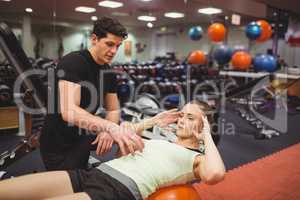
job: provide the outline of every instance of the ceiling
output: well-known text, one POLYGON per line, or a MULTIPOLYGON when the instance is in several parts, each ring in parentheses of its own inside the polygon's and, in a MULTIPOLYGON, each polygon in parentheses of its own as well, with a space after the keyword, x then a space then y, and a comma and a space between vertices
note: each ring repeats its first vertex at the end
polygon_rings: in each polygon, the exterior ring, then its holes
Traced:
POLYGON ((282 5, 282 8, 290 8, 297 11, 294 5, 297 5, 296 1, 288 0, 283 1, 277 0, 256 0, 200 0, 153 0, 149 2, 143 2, 139 0, 116 0, 125 3, 123 7, 115 9, 110 9, 97 6, 100 0, 11 0, 11 2, 5 2, 0 0, 0 20, 21 24, 23 16, 25 13, 24 8, 31 7, 35 12, 29 14, 32 16, 32 22, 36 24, 51 24, 55 22, 59 24, 67 26, 71 24, 92 24, 91 16, 95 15, 99 17, 104 15, 109 16, 113 16, 119 20, 125 25, 129 27, 145 27, 146 22, 138 21, 137 16, 144 14, 149 14, 157 17, 158 21, 154 22, 154 26, 162 26, 186 24, 209 23, 213 17, 197 13, 197 9, 209 6, 209 5, 221 8, 225 11, 218 17, 227 15, 231 16, 232 13, 238 13, 248 16, 241 19, 248 19, 251 14, 255 17, 264 17, 266 8, 265 3, 271 4, 275 2, 277 7, 282 5), (164 13, 169 11, 175 11, 184 12, 186 17, 181 19, 172 19, 164 17, 164 13), (76 12, 73 10, 78 6, 87 6, 97 8, 95 13, 88 14, 76 12), (127 13, 129 16, 116 16, 112 14, 113 12, 122 13, 127 13))

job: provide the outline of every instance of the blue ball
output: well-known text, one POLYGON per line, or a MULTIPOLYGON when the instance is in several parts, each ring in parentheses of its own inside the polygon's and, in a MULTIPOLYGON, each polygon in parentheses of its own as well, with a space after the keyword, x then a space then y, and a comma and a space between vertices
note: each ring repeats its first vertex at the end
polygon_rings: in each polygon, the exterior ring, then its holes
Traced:
POLYGON ((196 41, 201 39, 203 35, 203 31, 201 27, 199 26, 195 26, 191 28, 190 27, 189 33, 188 33, 191 40, 192 40, 196 41))
POLYGON ((249 23, 246 27, 246 31, 245 29, 246 35, 250 40, 255 40, 260 37, 260 36, 262 32, 262 30, 260 26, 255 22, 253 22, 249 23))
POLYGON ((276 71, 277 67, 277 60, 274 56, 265 54, 261 54, 256 56, 255 57, 253 61, 254 69, 257 71, 263 71, 272 72, 276 71))
POLYGON ((217 62, 220 65, 228 64, 230 61, 233 54, 233 49, 232 49, 225 45, 222 45, 220 46, 216 49, 215 49, 213 53, 213 57, 217 62))

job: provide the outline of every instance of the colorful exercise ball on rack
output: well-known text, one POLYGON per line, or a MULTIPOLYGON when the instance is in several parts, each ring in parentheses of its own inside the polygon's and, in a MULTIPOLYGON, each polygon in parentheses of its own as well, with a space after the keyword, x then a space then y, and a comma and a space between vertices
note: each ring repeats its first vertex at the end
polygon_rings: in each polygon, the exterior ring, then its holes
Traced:
POLYGON ((221 65, 228 64, 230 61, 233 53, 233 49, 225 45, 221 45, 215 49, 213 53, 213 57, 219 65, 221 65))
POLYGON ((251 40, 255 40, 260 37, 260 36, 262 32, 261 26, 257 24, 259 23, 256 22, 250 22, 246 27, 245 32, 247 37, 251 40))
POLYGON ((191 64, 205 64, 207 60, 206 57, 205 53, 204 52, 200 50, 195 50, 197 51, 193 51, 189 56, 188 59, 188 63, 191 64))
POLYGON ((195 27, 191 27, 188 34, 189 34, 190 39, 196 41, 201 39, 203 35, 203 29, 199 26, 193 26, 195 27))
POLYGON ((248 52, 242 51, 238 51, 234 53, 231 60, 233 68, 237 70, 248 70, 250 67, 252 59, 250 54, 248 52))
POLYGON ((272 35, 272 28, 271 26, 267 21, 263 20, 258 20, 257 23, 261 28, 261 35, 255 40, 259 42, 264 42, 268 40, 272 35))
POLYGON ((208 31, 208 37, 209 37, 211 41, 216 42, 220 42, 224 40, 226 35, 226 29, 224 25, 220 23, 213 23, 213 24, 209 26, 208 31))
POLYGON ((277 60, 274 56, 266 54, 262 54, 255 56, 255 57, 253 61, 254 69, 257 71, 263 71, 272 72, 276 71, 277 67, 277 60))
POLYGON ((147 200, 201 200, 201 199, 195 188, 192 187, 194 186, 184 185, 180 185, 178 186, 173 186, 162 188, 157 191, 151 195, 150 196, 147 200))

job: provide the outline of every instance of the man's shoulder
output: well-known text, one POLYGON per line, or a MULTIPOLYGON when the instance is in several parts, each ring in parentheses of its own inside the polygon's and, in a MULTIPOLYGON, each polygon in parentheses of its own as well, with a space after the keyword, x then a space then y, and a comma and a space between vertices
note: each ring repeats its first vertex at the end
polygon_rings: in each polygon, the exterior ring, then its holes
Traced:
POLYGON ((62 57, 61 61, 63 61, 67 59, 67 60, 72 59, 77 59, 75 58, 80 59, 82 59, 86 57, 84 51, 75 51, 71 52, 62 57))

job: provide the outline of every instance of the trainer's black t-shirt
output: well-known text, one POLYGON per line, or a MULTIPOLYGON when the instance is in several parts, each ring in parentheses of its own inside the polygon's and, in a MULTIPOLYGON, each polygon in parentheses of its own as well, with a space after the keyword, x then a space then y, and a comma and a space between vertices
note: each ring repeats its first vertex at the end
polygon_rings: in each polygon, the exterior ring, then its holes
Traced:
POLYGON ((53 114, 48 111, 40 140, 42 150, 58 151, 65 150, 77 143, 86 133, 86 131, 64 121, 60 113, 59 105, 58 80, 64 80, 80 84, 81 88, 81 96, 80 107, 86 110, 92 114, 95 114, 100 104, 100 99, 104 100, 105 95, 108 93, 116 93, 116 76, 112 73, 107 73, 110 69, 108 65, 100 65, 95 62, 88 50, 79 51, 73 52, 63 57, 58 64, 56 72, 57 75, 55 104, 56 110, 53 114))

